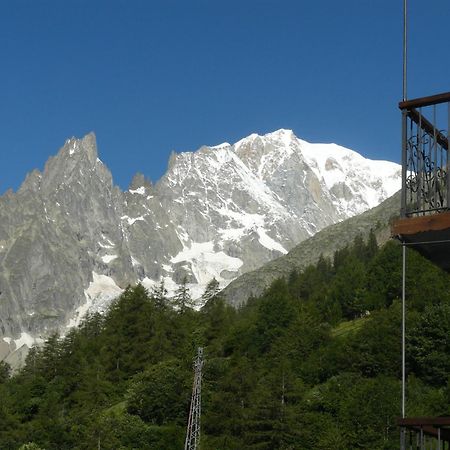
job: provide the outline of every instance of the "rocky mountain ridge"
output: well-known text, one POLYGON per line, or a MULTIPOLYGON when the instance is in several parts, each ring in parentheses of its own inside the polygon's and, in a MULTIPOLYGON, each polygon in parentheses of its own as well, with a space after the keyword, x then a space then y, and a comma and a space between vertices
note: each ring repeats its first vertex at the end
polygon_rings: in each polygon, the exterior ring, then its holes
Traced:
POLYGON ((113 184, 111 173, 98 157, 95 137, 92 133, 81 139, 70 138, 56 155, 48 160, 42 173, 36 170, 29 174, 17 193, 9 191, 0 198, 0 360, 25 344, 29 346, 56 330, 62 331, 76 324, 87 311, 103 311, 126 285, 140 281, 149 289, 163 281, 171 293, 186 276, 194 298, 200 297, 207 283, 215 276, 223 287, 236 278, 286 253, 297 244, 323 228, 369 209, 382 201, 398 189, 400 181, 400 167, 394 163, 367 160, 355 152, 333 144, 311 144, 299 139, 290 130, 280 130, 263 136, 254 134, 236 143, 202 148, 195 152, 172 153, 167 173, 154 185, 139 174, 134 178, 128 191, 123 192, 113 184))

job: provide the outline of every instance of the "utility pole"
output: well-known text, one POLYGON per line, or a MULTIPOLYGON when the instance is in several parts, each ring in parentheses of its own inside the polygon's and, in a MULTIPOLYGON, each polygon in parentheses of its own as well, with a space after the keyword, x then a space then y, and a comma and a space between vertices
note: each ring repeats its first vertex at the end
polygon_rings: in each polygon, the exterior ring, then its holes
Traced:
MULTIPOLYGON (((402 365, 401 406, 402 418, 404 419, 406 415, 406 338, 406 245, 403 241, 402 250, 402 365)), ((407 73, 408 15, 408 0, 403 0, 403 57, 402 98, 405 102, 407 98, 407 73)), ((406 158, 407 135, 406 122, 406 111, 401 113, 404 115, 402 122, 402 158, 406 158)), ((406 214, 406 188, 403 184, 403 179, 406 180, 406 172, 402 175, 402 205, 405 209, 401 214, 406 214)), ((400 434, 400 446, 401 450, 406 450, 406 429, 402 426, 400 434)), ((406 171, 406 164, 406 160, 402 160, 402 170, 406 171)))
POLYGON ((184 450, 195 450, 199 449, 200 437, 201 401, 201 385, 202 377, 203 355, 203 348, 199 346, 196 358, 194 362, 194 377, 191 401, 184 450))

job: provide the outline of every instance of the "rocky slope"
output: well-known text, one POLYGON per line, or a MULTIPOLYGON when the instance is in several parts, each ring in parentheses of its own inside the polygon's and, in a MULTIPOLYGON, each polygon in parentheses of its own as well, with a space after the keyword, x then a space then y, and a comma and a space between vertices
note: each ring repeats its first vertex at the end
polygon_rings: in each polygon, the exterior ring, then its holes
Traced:
POLYGON ((316 264, 321 256, 326 257, 332 257, 335 252, 351 244, 358 235, 367 237, 371 229, 374 231, 379 245, 383 245, 390 237, 390 224, 393 218, 399 215, 400 207, 400 192, 397 193, 376 207, 359 215, 328 227, 294 247, 289 253, 276 259, 253 271, 248 272, 230 283, 222 292, 227 302, 237 307, 245 303, 250 296, 259 296, 275 279, 288 276, 294 270, 300 271, 309 265, 316 264))
POLYGON ((62 331, 76 324, 87 311, 103 310, 127 284, 139 281, 149 288, 163 280, 170 293, 186 277, 194 297, 200 297, 206 284, 214 277, 224 286, 234 279, 286 253, 298 243, 325 227, 362 212, 380 203, 399 188, 400 168, 394 163, 367 160, 355 152, 333 144, 311 144, 300 140, 289 130, 279 130, 264 136, 252 135, 234 144, 200 148, 197 152, 172 154, 167 172, 155 186, 140 174, 134 178, 128 191, 124 192, 114 185, 111 174, 98 157, 95 137, 92 133, 81 139, 69 139, 55 157, 50 158, 42 173, 36 170, 30 173, 17 193, 9 191, 0 198, 0 359, 26 344, 30 345, 56 330, 62 331))

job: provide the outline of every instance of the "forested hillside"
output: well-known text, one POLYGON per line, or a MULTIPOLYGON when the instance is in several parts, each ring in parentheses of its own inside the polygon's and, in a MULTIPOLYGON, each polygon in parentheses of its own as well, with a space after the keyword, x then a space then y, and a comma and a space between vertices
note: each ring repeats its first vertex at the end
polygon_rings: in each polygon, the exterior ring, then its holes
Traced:
MULTIPOLYGON (((43 348, 30 351, 25 368, 11 378, 6 365, 0 367, 0 449, 5 450, 22 448, 51 450, 74 449, 182 449, 193 377, 192 362, 198 346, 204 346, 205 358, 203 388, 202 449, 394 449, 398 448, 399 433, 394 420, 400 413, 400 330, 401 247, 392 241, 378 249, 372 232, 367 240, 357 237, 352 246, 337 252, 332 260, 321 258, 318 264, 274 282, 261 297, 249 299, 245 307, 238 311, 226 305, 212 282, 205 293, 206 305, 199 313, 190 308, 189 293, 182 285, 177 294, 176 309, 167 303, 164 285, 149 294, 142 286, 128 288, 105 316, 93 315, 63 338, 52 337, 43 348)), ((408 411, 409 415, 450 414, 450 308, 449 277, 412 251, 408 251, 407 318, 408 411)))

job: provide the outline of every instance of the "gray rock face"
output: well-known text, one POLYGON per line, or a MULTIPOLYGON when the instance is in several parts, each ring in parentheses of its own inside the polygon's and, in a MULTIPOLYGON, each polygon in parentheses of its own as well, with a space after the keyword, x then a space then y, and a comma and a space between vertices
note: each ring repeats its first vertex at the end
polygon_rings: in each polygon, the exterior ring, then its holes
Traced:
POLYGON ((298 243, 325 227, 375 206, 398 189, 400 181, 400 167, 393 163, 366 160, 355 152, 332 144, 310 144, 295 137, 291 131, 280 130, 263 136, 252 135, 234 144, 200 148, 197 152, 172 154, 167 172, 155 186, 141 174, 136 175, 126 193, 113 185, 111 173, 98 158, 94 134, 68 140, 55 157, 50 158, 42 174, 36 170, 30 173, 17 193, 9 191, 0 198, 0 346, 0 356, 45 337, 51 332, 64 330, 73 325, 89 310, 104 310, 126 285, 140 281, 149 288, 163 281, 171 293, 186 275, 194 298, 199 298, 208 282, 215 277, 223 287, 242 274, 253 270, 286 253, 298 243))
POLYGON ((16 194, 8 193, 0 199, 0 330, 2 335, 16 338, 25 332, 35 336, 57 330, 71 318, 75 307, 85 301, 83 290, 90 282, 94 271, 107 272, 111 270, 101 259, 103 251, 99 244, 104 239, 115 241, 117 254, 123 256, 117 260, 116 282, 123 284, 137 280, 132 267, 124 234, 119 226, 123 195, 118 188, 113 187, 111 174, 97 157, 95 137, 91 134, 81 140, 69 139, 56 157, 50 158, 42 174, 37 171, 31 173, 16 194))

